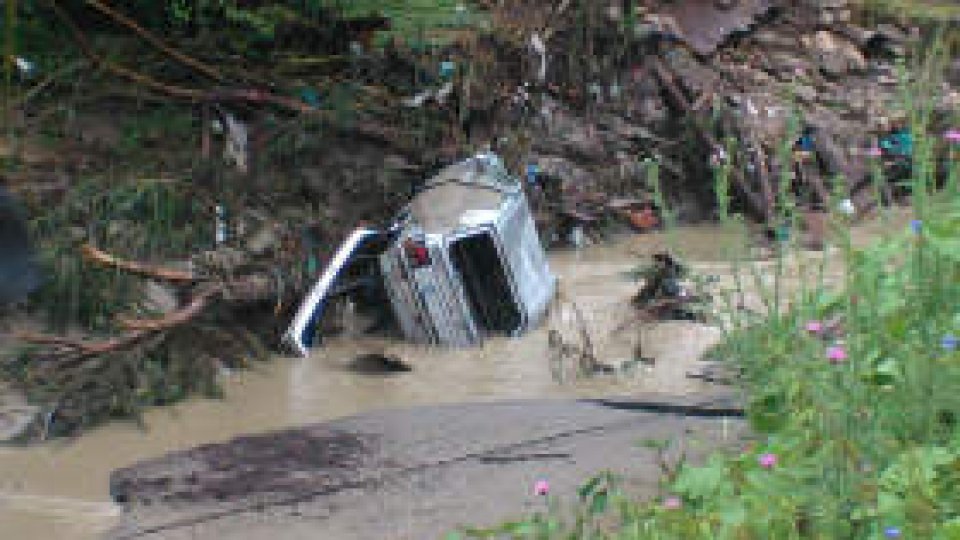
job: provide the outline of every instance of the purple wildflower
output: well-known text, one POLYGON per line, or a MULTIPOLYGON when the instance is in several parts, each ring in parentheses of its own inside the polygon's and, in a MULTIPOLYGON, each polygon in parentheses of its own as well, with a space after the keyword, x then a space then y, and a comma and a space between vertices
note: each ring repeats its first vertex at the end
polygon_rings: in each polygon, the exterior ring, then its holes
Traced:
POLYGON ((677 510, 682 506, 682 502, 680 498, 676 496, 669 496, 664 500, 663 504, 663 508, 669 510, 677 510))
POLYGON ((826 353, 827 359, 832 363, 839 363, 845 361, 847 358, 847 353, 844 347, 839 345, 827 347, 826 353))
POLYGON ((873 158, 877 158, 882 157, 883 154, 882 149, 876 146, 873 146, 866 151, 866 156, 873 158))
POLYGON ((944 133, 944 138, 949 142, 955 144, 960 144, 960 129, 950 129, 944 133))
POLYGON ((884 531, 884 536, 887 538, 901 538, 901 530, 896 527, 887 527, 884 531))
POLYGON ((816 320, 811 320, 805 323, 805 330, 810 333, 814 334, 818 334, 824 331, 823 322, 816 320))
POLYGON ((540 496, 545 496, 549 494, 550 487, 548 481, 543 479, 535 481, 534 487, 534 491, 535 495, 540 496))
POLYGON ((758 457, 758 462, 760 466, 766 469, 771 469, 776 465, 777 461, 777 456, 772 453, 764 453, 758 457))
POLYGON ((941 342, 942 348, 948 351, 956 350, 958 341, 958 338, 954 335, 948 334, 943 337, 941 342))
POLYGON ((910 227, 913 233, 916 234, 920 234, 922 229, 922 221, 920 220, 915 220, 917 219, 910 221, 910 227))

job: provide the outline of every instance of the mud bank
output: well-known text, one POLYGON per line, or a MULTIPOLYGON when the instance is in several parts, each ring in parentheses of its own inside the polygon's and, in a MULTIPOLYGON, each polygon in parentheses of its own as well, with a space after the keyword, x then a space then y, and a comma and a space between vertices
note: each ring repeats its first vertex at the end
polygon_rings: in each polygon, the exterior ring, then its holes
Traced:
POLYGON ((663 403, 663 396, 647 396, 650 400, 598 401, 535 401, 423 407, 369 414, 280 433, 248 437, 174 454, 115 472, 111 482, 114 495, 126 501, 126 512, 111 538, 285 538, 390 539, 437 538, 458 526, 489 523, 546 503, 531 491, 536 479, 547 478, 556 494, 566 499, 584 479, 604 469, 625 475, 630 489, 642 496, 656 496, 659 474, 655 451, 639 447, 647 439, 674 441, 675 448, 696 459, 715 449, 743 442, 744 424, 728 415, 736 414, 729 398, 709 401, 675 400, 672 414, 646 408, 643 401, 663 403), (270 479, 249 481, 268 470, 270 479))

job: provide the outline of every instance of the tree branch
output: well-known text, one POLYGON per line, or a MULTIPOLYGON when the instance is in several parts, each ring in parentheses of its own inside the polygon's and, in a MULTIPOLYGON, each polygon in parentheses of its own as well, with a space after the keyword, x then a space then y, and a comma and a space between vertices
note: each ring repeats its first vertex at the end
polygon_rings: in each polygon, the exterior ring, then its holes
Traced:
POLYGON ((116 11, 105 3, 98 0, 86 0, 87 4, 116 22, 130 29, 143 39, 169 56, 209 77, 221 82, 225 80, 223 76, 213 68, 169 46, 135 21, 116 11))
POLYGON ((158 81, 148 76, 108 61, 101 57, 93 48, 82 31, 63 9, 57 4, 56 0, 47 0, 47 2, 57 16, 68 28, 82 53, 94 63, 115 74, 136 83, 177 98, 195 100, 200 99, 204 94, 201 90, 169 85, 158 81))
POLYGON ((186 306, 159 319, 120 319, 118 323, 125 328, 139 332, 156 332, 168 329, 186 323, 200 314, 209 304, 209 300, 223 291, 219 288, 211 288, 194 297, 186 306))
POLYGON ((84 244, 81 248, 81 253, 86 260, 105 266, 124 270, 139 275, 171 282, 192 283, 200 280, 191 273, 183 271, 152 266, 139 262, 120 259, 101 250, 89 244, 84 244))

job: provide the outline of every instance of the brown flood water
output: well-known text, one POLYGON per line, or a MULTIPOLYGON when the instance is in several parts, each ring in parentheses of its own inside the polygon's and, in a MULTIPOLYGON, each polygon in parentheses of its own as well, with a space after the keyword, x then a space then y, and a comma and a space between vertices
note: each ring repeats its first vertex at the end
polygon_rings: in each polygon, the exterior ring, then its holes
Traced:
MULTIPOLYGON (((367 411, 435 403, 525 398, 621 395, 643 392, 694 393, 704 390, 703 383, 684 375, 696 368, 698 356, 720 336, 718 329, 687 323, 674 322, 645 325, 641 337, 644 355, 656 358, 656 366, 632 375, 607 376, 560 385, 553 380, 547 361, 546 328, 558 323, 554 319, 523 338, 489 340, 481 349, 433 350, 367 339, 343 339, 329 342, 306 359, 279 358, 246 371, 224 375, 224 400, 195 399, 174 406, 151 410, 145 416, 145 430, 128 423, 114 423, 94 430, 73 441, 49 443, 28 448, 0 447, 0 536, 13 539, 78 540, 98 538, 115 523, 120 510, 109 502, 108 478, 111 471, 143 459, 239 435, 323 421, 367 411), (387 348, 413 366, 413 371, 388 376, 360 374, 347 369, 345 364, 357 354, 387 348)), ((721 287, 732 283, 727 262, 740 236, 716 226, 682 227, 672 233, 631 236, 577 251, 551 253, 552 270, 560 277, 562 294, 581 307, 600 359, 613 362, 628 358, 638 336, 635 324, 622 331, 616 328, 629 320, 628 300, 638 286, 622 274, 647 259, 642 256, 670 246, 680 246, 679 253, 697 272, 718 275, 721 287)), ((813 274, 802 262, 787 263, 787 283, 813 274)), ((863 240, 883 233, 883 226, 871 224, 857 228, 856 237, 863 240)), ((824 254, 805 254, 801 259, 820 259, 824 254)), ((837 264, 830 264, 827 273, 837 275, 837 264)), ((747 305, 757 305, 756 298, 748 299, 747 305)), ((770 261, 760 263, 769 272, 770 261)), ((828 250, 826 259, 837 258, 828 250)))

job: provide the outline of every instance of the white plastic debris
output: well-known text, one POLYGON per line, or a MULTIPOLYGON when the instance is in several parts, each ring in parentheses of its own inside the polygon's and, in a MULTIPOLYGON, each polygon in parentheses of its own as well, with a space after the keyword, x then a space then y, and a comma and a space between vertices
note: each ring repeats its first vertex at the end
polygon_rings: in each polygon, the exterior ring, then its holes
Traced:
POLYGON ((417 108, 421 107, 433 94, 432 90, 427 89, 413 96, 402 99, 401 102, 404 106, 408 107, 417 108))
POLYGON ((16 67, 21 74, 26 77, 32 76, 34 74, 36 67, 34 63, 22 57, 17 56, 13 58, 13 62, 16 67))
POLYGON ((545 44, 539 34, 535 32, 531 37, 531 46, 536 54, 539 56, 540 62, 537 74, 538 80, 542 82, 546 80, 547 63, 546 50, 545 44))
POLYGON ((587 245, 587 239, 582 226, 578 225, 572 228, 569 239, 571 244, 577 249, 581 249, 587 245))
POLYGON ((448 96, 452 93, 454 86, 452 82, 446 82, 441 88, 437 90, 436 95, 436 100, 439 104, 443 104, 448 96))
POLYGON ((619 83, 615 81, 615 82, 610 85, 609 90, 609 94, 612 99, 618 99, 620 96, 622 91, 621 87, 619 83))
POLYGON ((226 161, 234 164, 240 172, 245 173, 248 171, 248 156, 247 152, 248 132, 247 126, 241 121, 233 117, 228 112, 225 116, 227 131, 227 139, 224 151, 224 157, 226 161))
POLYGON ((215 240, 217 247, 227 241, 226 211, 224 205, 218 203, 215 208, 215 240))
POLYGON ((839 203, 838 207, 839 211, 848 216, 852 216, 856 213, 856 209, 854 203, 849 199, 844 199, 839 203))

